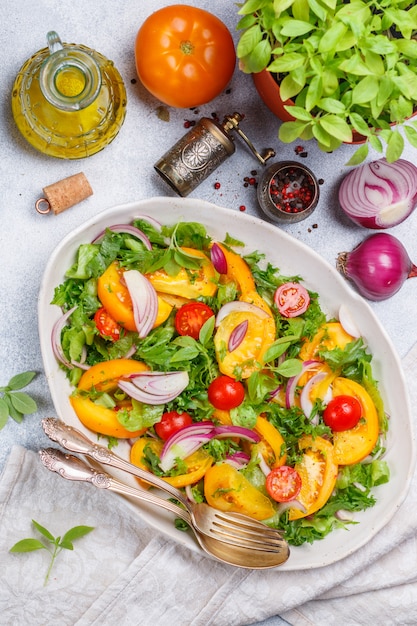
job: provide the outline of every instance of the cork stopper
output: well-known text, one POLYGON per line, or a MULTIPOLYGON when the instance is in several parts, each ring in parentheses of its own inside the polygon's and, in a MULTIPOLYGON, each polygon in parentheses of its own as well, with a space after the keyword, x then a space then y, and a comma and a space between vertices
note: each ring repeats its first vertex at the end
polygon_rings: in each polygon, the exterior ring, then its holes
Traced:
POLYGON ((68 177, 43 188, 43 192, 45 197, 38 199, 35 206, 37 211, 42 214, 47 214, 52 210, 55 215, 60 213, 91 196, 93 191, 85 175, 82 172, 68 177))

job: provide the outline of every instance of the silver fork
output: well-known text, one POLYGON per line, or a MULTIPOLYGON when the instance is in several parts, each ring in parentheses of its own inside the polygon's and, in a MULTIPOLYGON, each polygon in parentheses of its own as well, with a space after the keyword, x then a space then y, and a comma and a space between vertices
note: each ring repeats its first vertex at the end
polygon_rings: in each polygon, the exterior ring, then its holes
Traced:
POLYGON ((282 563, 289 558, 289 548, 288 544, 277 529, 272 529, 261 522, 242 514, 220 511, 204 503, 193 503, 179 490, 157 476, 138 467, 121 458, 105 447, 95 443, 75 428, 56 418, 43 418, 42 423, 43 429, 50 439, 58 443, 63 448, 72 452, 83 454, 102 464, 125 471, 164 491, 181 503, 186 509, 193 524, 199 532, 227 543, 265 552, 278 553, 282 556, 282 563))
POLYGON ((228 541, 224 540, 224 534, 217 519, 211 528, 210 516, 206 517, 207 534, 194 524, 191 515, 185 510, 173 503, 146 491, 126 485, 104 472, 99 471, 89 465, 84 461, 73 455, 66 454, 59 449, 47 448, 39 451, 40 458, 45 467, 51 471, 55 472, 67 480, 87 482, 98 488, 107 489, 120 494, 138 499, 165 509, 173 513, 188 523, 192 529, 202 549, 208 554, 225 563, 236 566, 253 569, 264 569, 278 566, 287 560, 288 554, 277 546, 257 544, 256 549, 247 541, 241 541, 228 536, 228 541))

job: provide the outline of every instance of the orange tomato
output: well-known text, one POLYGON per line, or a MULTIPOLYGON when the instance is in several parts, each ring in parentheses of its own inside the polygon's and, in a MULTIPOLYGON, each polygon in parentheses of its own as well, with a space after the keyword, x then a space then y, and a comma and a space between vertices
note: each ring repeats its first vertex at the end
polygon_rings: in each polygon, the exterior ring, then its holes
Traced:
POLYGON ((186 108, 205 104, 220 94, 230 81, 234 71, 236 58, 233 40, 229 30, 216 16, 202 9, 185 5, 174 5, 165 7, 155 12, 147 18, 138 31, 135 43, 135 54, 137 73, 144 87, 157 98, 170 106, 186 108))
POLYGON ((346 345, 355 339, 343 329, 342 325, 338 322, 331 322, 323 325, 316 334, 311 341, 307 341, 302 345, 299 356, 303 360, 308 360, 316 358, 319 350, 322 349, 326 349, 331 350, 337 347, 342 349, 346 347, 346 345))
POLYGON ((228 463, 220 463, 222 464, 214 465, 207 470, 204 480, 204 493, 208 504, 219 510, 235 512, 244 514, 259 520, 264 520, 273 516, 275 512, 272 502, 246 479, 242 474, 228 463))
MULTIPOLYGON (((70 397, 70 402, 80 422, 87 428, 99 434, 121 438, 133 438, 142 434, 144 430, 134 431, 129 431, 120 424, 117 418, 117 411, 94 403, 92 399, 81 394, 77 394, 70 397)), ((78 385, 78 391, 88 391, 93 389, 99 392, 111 392, 116 389, 118 380, 126 375, 147 370, 147 366, 143 363, 130 359, 115 359, 94 365, 82 375, 78 385)))
MULTIPOLYGON (((180 488, 197 483, 205 474, 208 469, 213 463, 214 459, 203 450, 199 449, 184 460, 186 468, 186 472, 177 476, 167 477, 160 477, 174 487, 180 488)), ((142 437, 135 442, 136 443, 132 446, 130 458, 132 463, 145 471, 150 471, 144 460, 144 449, 148 444, 156 455, 160 455, 164 443, 151 437, 142 437)), ((139 483, 143 488, 148 489, 150 485, 141 479, 137 479, 139 483)))
MULTIPOLYGON (((136 327, 134 319, 132 299, 126 286, 122 281, 123 271, 118 265, 117 262, 113 262, 98 279, 97 286, 98 297, 106 310, 115 321, 128 331, 136 331, 136 327)), ((156 327, 163 323, 169 316, 173 307, 160 297, 158 295, 158 312, 154 327, 156 327)))
POLYGON ((294 466, 301 477, 302 485, 300 493, 297 499, 303 504, 306 510, 305 512, 294 508, 290 509, 289 516, 289 520, 293 520, 303 518, 314 513, 324 506, 332 493, 336 482, 338 471, 338 467, 334 457, 334 449, 332 443, 318 436, 314 438, 310 435, 302 437, 299 441, 299 447, 303 454, 301 461, 294 466))
POLYGON ((202 262, 199 268, 195 270, 187 270, 183 268, 174 276, 168 275, 163 268, 147 275, 147 276, 156 291, 162 294, 169 294, 189 299, 196 299, 200 296, 213 296, 217 290, 217 285, 215 281, 216 274, 212 263, 202 251, 182 246, 181 250, 195 257, 202 259, 202 262))
POLYGON ((333 442, 336 462, 341 465, 347 465, 359 462, 367 456, 373 449, 377 441, 379 433, 379 422, 378 415, 373 400, 365 389, 359 384, 349 379, 340 377, 335 379, 333 386, 333 395, 336 397, 340 395, 349 395, 355 397, 359 402, 362 408, 362 418, 354 428, 347 430, 333 433, 333 442))

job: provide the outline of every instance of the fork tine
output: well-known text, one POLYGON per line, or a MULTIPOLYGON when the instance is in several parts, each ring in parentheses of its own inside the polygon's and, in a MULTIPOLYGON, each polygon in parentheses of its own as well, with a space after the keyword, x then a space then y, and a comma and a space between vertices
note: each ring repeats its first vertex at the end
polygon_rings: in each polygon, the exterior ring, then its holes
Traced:
POLYGON ((239 536, 223 532, 221 528, 211 527, 208 531, 209 535, 218 540, 231 545, 247 548, 260 552, 269 553, 280 553, 288 551, 288 544, 281 538, 279 541, 271 542, 267 540, 258 539, 250 537, 239 536))
POLYGON ((215 521, 212 521, 212 527, 213 531, 226 535, 244 539, 247 541, 251 541, 259 543, 268 543, 272 545, 278 543, 283 543, 283 536, 277 531, 274 533, 264 533, 251 530, 244 530, 236 527, 219 524, 215 521))
POLYGON ((275 538, 278 536, 282 539, 282 533, 278 530, 265 525, 261 522, 243 515, 231 513, 226 514, 220 511, 216 510, 213 518, 216 522, 233 531, 239 531, 256 535, 261 535, 266 537, 275 538))

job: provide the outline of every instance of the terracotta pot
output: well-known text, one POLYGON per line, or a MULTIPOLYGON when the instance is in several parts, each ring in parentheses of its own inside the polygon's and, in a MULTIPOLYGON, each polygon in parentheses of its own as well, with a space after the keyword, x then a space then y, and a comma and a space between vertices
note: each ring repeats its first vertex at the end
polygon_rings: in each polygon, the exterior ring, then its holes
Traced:
MULTIPOLYGON (((290 99, 285 101, 281 100, 279 86, 275 79, 273 74, 267 70, 260 71, 262 72, 252 74, 254 84, 261 98, 268 108, 282 121, 293 121, 296 119, 283 107, 294 105, 294 101, 290 99)), ((348 143, 355 144, 361 144, 365 142, 366 138, 355 131, 352 131, 353 141, 348 143)))

